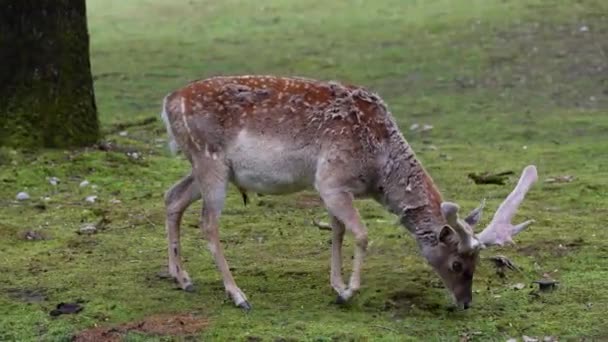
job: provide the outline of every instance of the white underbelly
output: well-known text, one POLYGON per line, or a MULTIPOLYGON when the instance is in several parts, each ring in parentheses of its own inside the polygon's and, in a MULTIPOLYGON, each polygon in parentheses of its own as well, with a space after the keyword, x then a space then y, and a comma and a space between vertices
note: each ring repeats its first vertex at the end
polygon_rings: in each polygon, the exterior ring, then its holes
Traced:
POLYGON ((249 191, 264 194, 285 194, 300 191, 312 187, 316 169, 316 153, 309 148, 296 149, 286 146, 286 143, 261 137, 257 137, 242 131, 227 152, 227 158, 230 162, 232 170, 232 181, 238 186, 249 191))

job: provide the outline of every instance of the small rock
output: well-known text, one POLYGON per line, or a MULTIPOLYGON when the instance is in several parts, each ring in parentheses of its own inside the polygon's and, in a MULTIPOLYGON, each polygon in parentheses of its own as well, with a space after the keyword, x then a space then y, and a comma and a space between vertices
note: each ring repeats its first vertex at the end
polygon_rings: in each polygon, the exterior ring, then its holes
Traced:
POLYGON ((507 342, 517 342, 517 339, 513 338, 509 338, 509 339, 505 341, 507 342))
POLYGON ((526 146, 525 144, 522 148, 522 149, 527 150, 528 148, 527 144, 526 146))
POLYGON ((579 30, 581 32, 587 32, 589 31, 589 27, 586 25, 584 25, 580 27, 579 30))
POLYGON ((56 306, 56 309, 52 310, 49 314, 52 316, 58 316, 64 314, 74 314, 78 313, 83 310, 83 308, 80 304, 76 303, 61 303, 56 306))
POLYGON ((46 237, 42 232, 33 230, 29 230, 19 234, 20 238, 24 240, 31 241, 46 240, 46 237))
POLYGON ((79 186, 82 188, 86 187, 91 183, 87 180, 83 180, 80 184, 79 186))
POLYGON ((79 232, 81 234, 94 234, 97 232, 97 228, 95 224, 91 223, 87 223, 80 227, 79 232))
POLYGON ((534 338, 524 335, 522 337, 523 342, 538 342, 538 339, 534 338))
POLYGON ((552 336, 546 336, 543 338, 543 342, 557 342, 558 340, 558 339, 552 336))
POLYGON ((56 186, 59 182, 60 180, 56 177, 52 177, 48 178, 49 183, 54 186, 56 186))
POLYGON ((138 159, 140 158, 140 154, 137 152, 128 152, 127 155, 128 156, 132 158, 133 159, 138 159))
POLYGON ((422 132, 429 131, 433 129, 433 126, 432 125, 424 124, 421 129, 420 131, 422 132))
POLYGON ((93 196, 87 196, 85 199, 85 201, 91 203, 95 203, 97 199, 97 196, 95 195, 91 195, 93 196))
POLYGON ((417 129, 421 126, 417 123, 415 123, 411 125, 409 129, 412 131, 418 130, 417 129))
POLYGON ((120 133, 119 131, 119 136, 124 137, 125 137, 129 134, 128 133, 127 131, 121 131, 120 133))
POLYGON ((525 286, 525 284, 521 283, 516 283, 518 284, 514 284, 512 287, 513 289, 520 290, 524 288, 525 286))
POLYGON ((16 199, 19 201, 24 201, 30 199, 30 195, 28 193, 24 192, 20 192, 16 195, 16 199))
POLYGON ((111 200, 110 198, 109 203, 114 204, 118 204, 123 203, 119 200, 114 198, 112 199, 111 200))

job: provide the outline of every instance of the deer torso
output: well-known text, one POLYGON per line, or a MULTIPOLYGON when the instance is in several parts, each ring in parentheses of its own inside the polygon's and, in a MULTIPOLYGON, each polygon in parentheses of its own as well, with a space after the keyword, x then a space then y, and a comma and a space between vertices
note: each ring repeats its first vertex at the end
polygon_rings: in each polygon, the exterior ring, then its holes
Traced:
POLYGON ((176 139, 186 154, 203 153, 216 158, 224 158, 231 171, 231 181, 243 189, 260 193, 287 193, 313 187, 318 174, 320 163, 332 163, 336 165, 332 172, 341 172, 352 178, 353 188, 361 195, 366 195, 377 179, 381 157, 387 154, 394 134, 399 132, 390 113, 379 97, 363 88, 300 78, 293 78, 240 76, 236 77, 217 77, 195 82, 167 96, 166 111, 176 139))

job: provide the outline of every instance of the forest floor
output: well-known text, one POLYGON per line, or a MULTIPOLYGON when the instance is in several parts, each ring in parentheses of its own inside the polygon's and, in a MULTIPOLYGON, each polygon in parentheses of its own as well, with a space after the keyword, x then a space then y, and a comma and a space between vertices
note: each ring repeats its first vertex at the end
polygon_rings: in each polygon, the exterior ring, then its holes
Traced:
MULTIPOLYGON (((80 149, 35 151, 0 149, 0 341, 130 340, 345 341, 500 341, 552 337, 562 340, 608 340, 608 287, 608 186, 608 2, 601 0, 548 0, 322 1, 88 0, 92 66, 98 106, 105 136, 103 145, 80 149), (450 301, 439 280, 421 256, 413 240, 376 202, 356 202, 369 229, 370 247, 364 266, 361 292, 348 305, 338 306, 329 283, 330 234, 311 225, 311 218, 328 219, 314 192, 253 198, 247 207, 233 187, 221 220, 221 240, 236 279, 254 307, 248 314, 238 309, 225 297, 221 281, 197 226, 200 201, 186 212, 182 232, 184 263, 198 289, 193 293, 176 290, 176 285, 162 276, 166 263, 163 192, 190 170, 185 159, 168 154, 165 131, 159 117, 162 96, 191 80, 222 74, 268 74, 295 75, 360 84, 382 95, 399 122, 400 127, 447 200, 456 201, 467 212, 487 197, 485 223, 516 182, 515 175, 504 185, 476 185, 468 173, 512 171, 517 175, 525 165, 536 164, 540 178, 519 210, 516 221, 532 218, 537 222, 516 238, 517 245, 485 251, 474 281, 474 304, 470 310, 449 310, 450 301), (488 257, 504 255, 520 267, 500 278, 488 257), (560 282, 553 292, 539 292, 534 281, 547 276, 560 282), (59 303, 75 303, 83 308, 75 314, 51 316, 59 303), (409 129, 416 124, 434 126, 425 133, 409 129), (31 199, 18 202, 14 197, 24 190, 31 199)), ((350 274, 352 237, 346 235, 344 273, 350 274)))

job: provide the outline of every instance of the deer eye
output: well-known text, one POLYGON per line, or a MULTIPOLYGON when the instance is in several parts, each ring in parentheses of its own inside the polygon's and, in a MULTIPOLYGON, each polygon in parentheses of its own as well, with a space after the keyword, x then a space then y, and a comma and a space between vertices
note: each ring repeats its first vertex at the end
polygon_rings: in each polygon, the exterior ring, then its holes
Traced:
POLYGON ((458 273, 462 271, 462 264, 460 262, 456 261, 452 263, 452 269, 453 271, 458 273))

